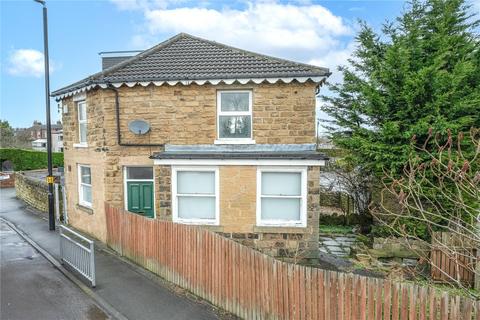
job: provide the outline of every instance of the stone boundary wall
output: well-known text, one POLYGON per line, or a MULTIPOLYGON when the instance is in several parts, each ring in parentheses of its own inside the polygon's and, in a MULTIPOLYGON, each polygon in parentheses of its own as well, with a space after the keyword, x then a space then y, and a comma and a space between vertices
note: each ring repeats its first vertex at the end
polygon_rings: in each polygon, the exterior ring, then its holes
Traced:
MULTIPOLYGON (((28 176, 27 172, 15 172, 15 181, 16 197, 26 202, 30 206, 38 210, 43 213, 48 214, 48 186, 46 181, 31 177, 28 176)), ((63 203, 60 190, 60 212, 63 212, 63 203)))

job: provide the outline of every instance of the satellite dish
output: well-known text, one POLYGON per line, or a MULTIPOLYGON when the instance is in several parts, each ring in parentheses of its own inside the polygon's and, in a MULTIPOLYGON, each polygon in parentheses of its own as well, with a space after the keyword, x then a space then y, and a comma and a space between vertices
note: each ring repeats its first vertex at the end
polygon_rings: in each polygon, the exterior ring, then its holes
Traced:
POLYGON ((130 122, 129 122, 128 126, 130 131, 135 134, 140 135, 146 134, 150 129, 150 127, 149 123, 143 120, 134 120, 130 122))

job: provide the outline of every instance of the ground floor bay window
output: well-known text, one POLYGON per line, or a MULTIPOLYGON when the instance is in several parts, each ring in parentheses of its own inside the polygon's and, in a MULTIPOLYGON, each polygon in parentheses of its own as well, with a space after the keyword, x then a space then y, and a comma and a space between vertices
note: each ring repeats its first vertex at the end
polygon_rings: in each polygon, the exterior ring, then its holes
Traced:
POLYGON ((129 211, 142 215, 146 217, 153 218, 155 213, 154 210, 154 184, 153 167, 133 166, 124 168, 124 177, 125 185, 124 183, 125 197, 125 208, 129 211))
POLYGON ((219 179, 218 168, 214 167, 173 167, 172 172, 172 193, 173 218, 174 222, 194 224, 202 224, 219 225, 219 179))
POLYGON ((306 202, 307 194, 307 168, 260 168, 257 169, 257 225, 262 226, 277 226, 306 227, 307 204, 306 202))

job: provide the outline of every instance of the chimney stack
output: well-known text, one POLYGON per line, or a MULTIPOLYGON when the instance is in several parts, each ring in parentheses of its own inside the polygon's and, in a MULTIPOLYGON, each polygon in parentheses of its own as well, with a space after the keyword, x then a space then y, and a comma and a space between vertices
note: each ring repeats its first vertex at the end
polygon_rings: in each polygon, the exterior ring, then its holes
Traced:
POLYGON ((100 52, 99 55, 101 56, 102 62, 102 70, 103 70, 107 69, 128 59, 143 51, 136 50, 134 51, 118 51, 100 52))

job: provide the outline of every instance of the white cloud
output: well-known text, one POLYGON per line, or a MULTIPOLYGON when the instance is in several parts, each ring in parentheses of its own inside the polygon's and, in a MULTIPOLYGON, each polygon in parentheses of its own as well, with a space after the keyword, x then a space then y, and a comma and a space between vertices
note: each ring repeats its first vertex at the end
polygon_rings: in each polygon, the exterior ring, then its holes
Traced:
POLYGON ((252 51, 263 53, 303 62, 310 62, 331 68, 333 72, 337 64, 344 64, 350 50, 348 44, 351 40, 352 28, 342 17, 335 15, 323 6, 314 4, 285 4, 274 2, 247 2, 242 9, 223 7, 218 9, 207 6, 179 6, 179 0, 158 1, 154 0, 111 0, 121 9, 126 9, 128 1, 130 10, 142 10, 144 17, 144 29, 132 38, 132 44, 137 47, 144 47, 151 46, 163 40, 169 35, 184 32, 252 51))
MULTIPOLYGON (((44 73, 44 56, 42 52, 32 49, 17 49, 12 52, 9 57, 8 66, 7 70, 9 74, 16 76, 26 76, 41 77, 44 73)), ((54 69, 52 62, 50 62, 50 71, 51 73, 54 69)))

